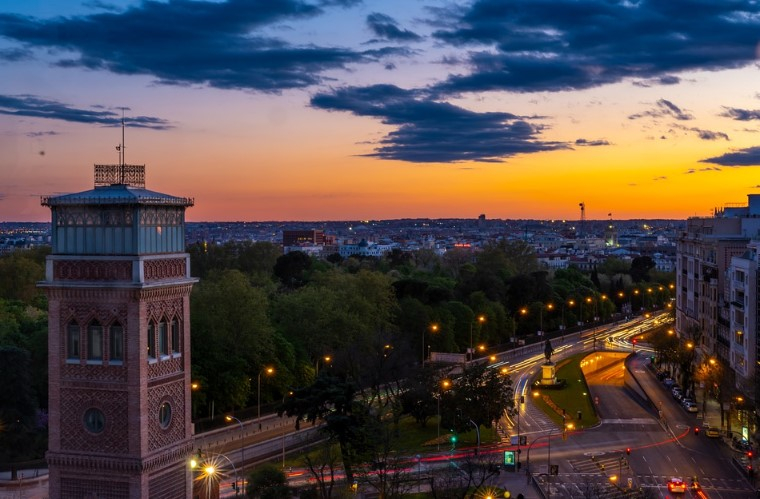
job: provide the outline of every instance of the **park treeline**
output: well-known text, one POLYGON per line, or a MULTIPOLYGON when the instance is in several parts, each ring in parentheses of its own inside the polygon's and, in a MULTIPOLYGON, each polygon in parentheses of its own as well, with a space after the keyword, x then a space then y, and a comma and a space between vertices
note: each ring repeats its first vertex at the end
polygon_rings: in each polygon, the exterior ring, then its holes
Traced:
MULTIPOLYGON (((266 242, 232 242, 220 245, 201 243, 188 245, 192 275, 200 279, 191 293, 192 375, 196 388, 193 392, 193 415, 197 418, 254 406, 258 403, 281 402, 292 390, 313 384, 319 371, 328 370, 333 376, 374 383, 384 377, 401 378, 418 366, 429 351, 463 353, 471 346, 489 348, 511 344, 517 338, 611 315, 623 309, 660 306, 668 299, 673 275, 656 271, 651 257, 638 257, 629 262, 611 257, 587 273, 573 267, 550 271, 540 266, 533 248, 524 241, 490 241, 480 249, 458 248, 440 254, 427 248, 411 252, 395 250, 383 257, 341 257, 336 253, 320 259, 296 250, 283 255, 281 246, 266 242)), ((20 456, 7 455, 25 447, 13 446, 13 438, 30 438, 45 426, 47 399, 47 303, 36 283, 44 279, 45 258, 50 249, 16 251, 0 258, 0 369, 4 380, 0 404, 0 463, 20 456)))

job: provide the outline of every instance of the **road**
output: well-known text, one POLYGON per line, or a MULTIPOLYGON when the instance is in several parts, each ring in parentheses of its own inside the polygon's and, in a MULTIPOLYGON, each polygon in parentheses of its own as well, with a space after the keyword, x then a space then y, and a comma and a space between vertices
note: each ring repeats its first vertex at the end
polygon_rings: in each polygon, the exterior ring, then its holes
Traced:
MULTIPOLYGON (((755 496, 754 489, 732 461, 733 452, 719 440, 692 433, 697 420, 694 414, 688 413, 680 406, 646 366, 648 353, 632 356, 628 364, 628 375, 634 375, 655 405, 649 404, 624 385, 625 365, 622 359, 586 376, 592 396, 598 399, 597 410, 602 422, 597 427, 573 432, 564 441, 556 428, 553 435, 548 435, 554 426, 525 396, 526 404, 520 404, 520 431, 532 444, 530 450, 531 471, 536 474, 547 495, 557 497, 614 497, 629 487, 643 489, 652 497, 670 497, 666 484, 671 477, 680 477, 689 484, 695 475, 702 487, 702 497, 731 499, 755 496), (549 464, 559 466, 558 476, 546 476, 549 464)), ((581 351, 593 351, 594 345, 601 356, 603 348, 626 352, 633 350, 630 339, 663 318, 654 317, 646 320, 583 333, 577 341, 555 347, 554 356, 560 359, 581 351)), ((511 364, 516 388, 516 399, 527 394, 531 379, 537 374, 544 355, 536 355, 511 364)), ((508 422, 516 435, 517 417, 508 422)))

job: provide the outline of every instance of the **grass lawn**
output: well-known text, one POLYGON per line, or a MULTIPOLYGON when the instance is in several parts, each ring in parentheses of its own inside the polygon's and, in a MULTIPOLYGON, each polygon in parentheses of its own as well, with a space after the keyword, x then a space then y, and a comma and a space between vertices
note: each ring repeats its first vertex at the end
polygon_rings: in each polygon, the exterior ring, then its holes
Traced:
POLYGON ((532 387, 532 398, 534 403, 561 427, 563 420, 561 413, 564 408, 567 423, 572 422, 577 429, 598 425, 599 419, 593 407, 593 403, 580 366, 581 361, 589 353, 581 353, 558 362, 555 373, 558 379, 565 379, 567 383, 565 387, 560 389, 548 389, 535 384, 532 387), (578 421, 577 414, 580 410, 582 417, 578 421), (559 412, 553 408, 558 408, 559 412))

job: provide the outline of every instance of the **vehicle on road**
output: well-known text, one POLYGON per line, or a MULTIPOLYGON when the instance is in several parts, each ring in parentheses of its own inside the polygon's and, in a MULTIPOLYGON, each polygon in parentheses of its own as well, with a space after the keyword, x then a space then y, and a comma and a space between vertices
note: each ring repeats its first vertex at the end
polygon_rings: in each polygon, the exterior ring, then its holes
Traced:
POLYGON ((720 433, 718 429, 713 427, 708 427, 705 432, 705 433, 707 437, 716 438, 720 437, 720 433))
POLYGON ((698 412, 699 410, 697 404, 693 402, 689 402, 684 404, 683 405, 687 412, 694 413, 698 412))
POLYGON ((668 482, 668 489, 670 493, 675 494, 686 494, 687 486, 681 478, 677 478, 673 477, 668 482))

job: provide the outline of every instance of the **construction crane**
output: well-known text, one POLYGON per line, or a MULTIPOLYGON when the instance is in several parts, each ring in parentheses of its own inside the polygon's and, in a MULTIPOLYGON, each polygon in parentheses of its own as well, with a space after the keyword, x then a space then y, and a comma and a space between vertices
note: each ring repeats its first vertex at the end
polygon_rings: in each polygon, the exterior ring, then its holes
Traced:
POLYGON ((583 231, 586 218, 585 211, 585 203, 580 201, 579 205, 581 214, 580 223, 579 235, 582 237, 583 235, 583 231))

